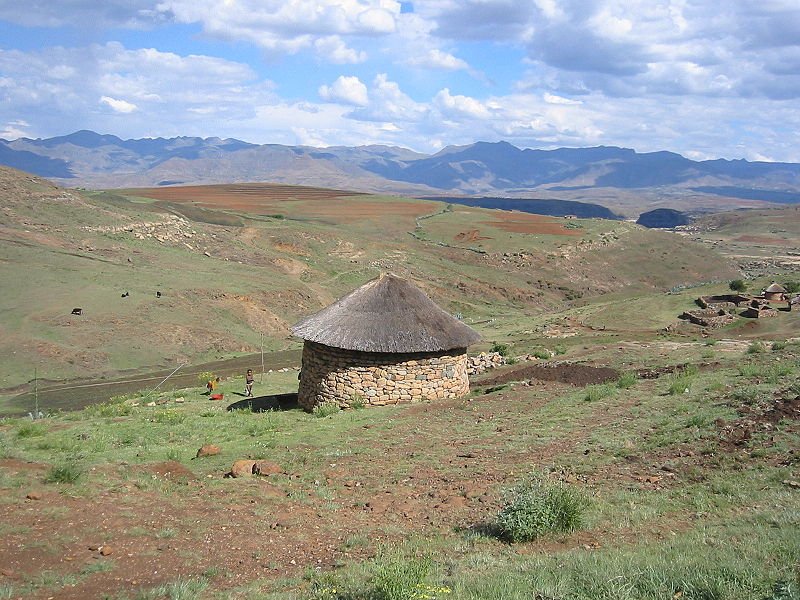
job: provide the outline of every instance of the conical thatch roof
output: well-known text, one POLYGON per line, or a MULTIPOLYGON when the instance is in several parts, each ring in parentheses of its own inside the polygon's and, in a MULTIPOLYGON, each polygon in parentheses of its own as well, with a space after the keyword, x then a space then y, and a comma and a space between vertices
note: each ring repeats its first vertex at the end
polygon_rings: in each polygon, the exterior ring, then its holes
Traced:
POLYGON ((334 347, 356 351, 397 353, 442 351, 466 347, 478 341, 480 337, 478 333, 449 314, 433 302, 424 292, 408 281, 391 274, 386 274, 370 281, 324 309, 304 319, 292 327, 292 332, 300 338, 334 347))
POLYGON ((777 283, 773 283, 763 291, 767 293, 786 293, 786 289, 784 287, 777 283))

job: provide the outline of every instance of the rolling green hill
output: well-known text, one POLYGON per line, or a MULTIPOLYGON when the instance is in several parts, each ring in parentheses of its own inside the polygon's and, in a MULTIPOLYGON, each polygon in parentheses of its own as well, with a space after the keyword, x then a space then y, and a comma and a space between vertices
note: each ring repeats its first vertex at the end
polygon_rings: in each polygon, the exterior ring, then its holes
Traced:
POLYGON ((5 283, 0 294, 0 388, 13 388, 34 378, 54 379, 110 377, 117 373, 211 360, 260 350, 280 350, 299 346, 288 334, 289 325, 385 270, 412 278, 440 304, 483 332, 487 341, 532 319, 610 292, 633 295, 708 281, 724 281, 737 274, 728 262, 710 248, 628 223, 599 220, 569 220, 449 205, 437 202, 269 184, 97 192, 61 189, 42 179, 12 169, 1 169, 0 186, 4 215, 1 231, 0 275, 5 283), (82 308, 82 315, 71 315, 72 308, 82 308))

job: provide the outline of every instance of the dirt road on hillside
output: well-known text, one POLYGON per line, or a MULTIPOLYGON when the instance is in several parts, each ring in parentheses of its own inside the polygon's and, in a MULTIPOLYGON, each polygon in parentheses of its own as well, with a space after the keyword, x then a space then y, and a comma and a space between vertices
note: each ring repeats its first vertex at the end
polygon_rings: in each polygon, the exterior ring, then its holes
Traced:
MULTIPOLYGON (((90 405, 108 401, 111 397, 154 388, 168 376, 174 369, 166 369, 148 373, 137 373, 109 380, 75 380, 71 381, 39 383, 38 396, 38 405, 42 411, 51 412, 61 410, 78 410, 90 405)), ((197 375, 205 371, 211 371, 221 377, 240 375, 249 367, 259 374, 261 369, 260 353, 226 360, 184 366, 158 388, 161 390, 172 390, 198 385, 197 375)), ((296 367, 300 366, 301 351, 297 349, 264 354, 264 370, 296 367)), ((31 386, 30 390, 13 397, 2 412, 7 416, 24 415, 33 410, 36 400, 31 386)))

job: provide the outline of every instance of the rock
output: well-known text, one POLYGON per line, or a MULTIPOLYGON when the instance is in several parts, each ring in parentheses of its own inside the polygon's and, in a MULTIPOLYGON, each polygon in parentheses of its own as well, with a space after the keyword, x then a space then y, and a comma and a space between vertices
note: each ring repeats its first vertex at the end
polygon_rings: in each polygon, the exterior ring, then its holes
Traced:
POLYGON ((103 556, 107 556, 111 555, 113 551, 112 547, 111 547, 107 545, 103 545, 100 549, 100 554, 103 556))
POLYGON ((785 480, 781 482, 783 483, 783 484, 793 488, 800 488, 800 482, 793 480, 785 480))
POLYGON ((235 478, 245 477, 249 477, 253 475, 256 462, 255 460, 244 459, 235 461, 232 466, 230 471, 230 475, 235 478))
POLYGON ((220 454, 221 450, 219 446, 212 444, 203 445, 197 452, 196 457, 197 458, 209 456, 214 456, 220 454))
POLYGON ((42 496, 41 492, 35 491, 30 491, 26 496, 27 499, 32 500, 41 500, 42 496))
POLYGON ((102 546, 95 544, 93 544, 87 547, 91 551, 98 551, 101 547, 102 546))
POLYGON ((281 466, 273 462, 265 460, 257 460, 253 467, 252 473, 257 475, 264 476, 283 473, 284 471, 281 466))

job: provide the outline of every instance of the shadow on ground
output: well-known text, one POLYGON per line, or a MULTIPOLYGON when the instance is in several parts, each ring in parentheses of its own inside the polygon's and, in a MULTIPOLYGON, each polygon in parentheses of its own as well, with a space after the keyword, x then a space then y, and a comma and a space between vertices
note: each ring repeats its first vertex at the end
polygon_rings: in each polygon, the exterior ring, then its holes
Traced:
POLYGON ((282 411, 298 409, 298 392, 287 393, 270 395, 248 398, 230 404, 227 408, 228 411, 237 410, 250 410, 253 412, 264 412, 274 410, 278 410, 282 411))

